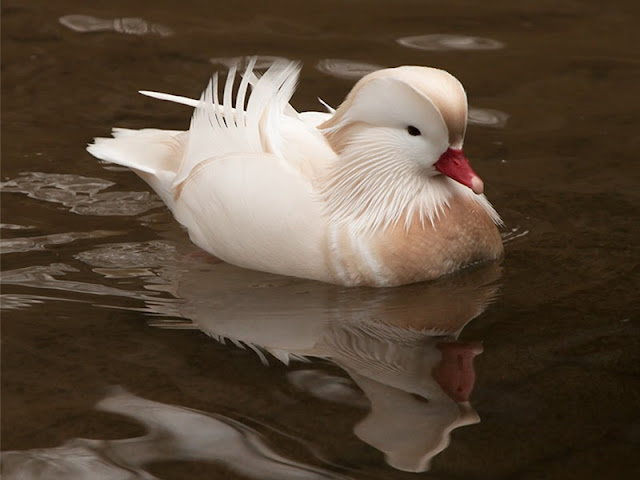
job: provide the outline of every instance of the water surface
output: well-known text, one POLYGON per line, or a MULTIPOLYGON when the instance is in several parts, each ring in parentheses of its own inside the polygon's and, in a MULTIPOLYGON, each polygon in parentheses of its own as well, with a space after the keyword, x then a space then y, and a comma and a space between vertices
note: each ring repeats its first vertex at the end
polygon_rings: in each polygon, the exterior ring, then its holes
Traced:
POLYGON ((284 478, 307 479, 326 478, 628 478, 639 471, 640 417, 638 263, 639 256, 637 86, 640 79, 636 2, 544 1, 507 5, 502 2, 343 1, 297 2, 112 1, 99 5, 70 1, 8 1, 2 5, 2 469, 6 478, 284 478), (359 76, 377 68, 410 63, 447 68, 466 85, 471 109, 464 149, 486 184, 486 194, 504 219, 505 261, 437 282, 388 290, 346 289, 248 271, 204 260, 148 187, 131 172, 95 161, 83 148, 95 136, 105 136, 111 127, 187 129, 191 109, 137 95, 141 88, 197 97, 215 69, 223 69, 233 57, 250 54, 301 59, 305 66, 293 104, 299 110, 320 109, 317 97, 337 106, 359 76))

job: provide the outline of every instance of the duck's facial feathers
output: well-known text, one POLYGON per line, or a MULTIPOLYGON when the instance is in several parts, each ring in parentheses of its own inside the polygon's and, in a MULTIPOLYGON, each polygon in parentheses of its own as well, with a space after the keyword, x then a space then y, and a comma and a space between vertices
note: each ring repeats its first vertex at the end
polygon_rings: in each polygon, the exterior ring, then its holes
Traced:
POLYGON ((403 222, 408 229, 413 219, 418 218, 422 224, 435 224, 439 217, 446 212, 450 198, 459 195, 478 197, 473 199, 482 205, 491 217, 499 221, 482 196, 473 194, 482 192, 482 181, 471 169, 461 150, 466 127, 467 107, 466 93, 458 80, 447 72, 433 68, 409 66, 383 70, 367 75, 357 83, 333 116, 318 127, 341 159, 321 182, 320 187, 330 216, 337 224, 348 224, 359 230, 373 231, 403 222))
POLYGON ((431 100, 409 84, 399 79, 389 77, 374 78, 355 87, 352 93, 340 107, 332 118, 319 127, 339 153, 360 143, 366 143, 371 151, 378 151, 386 145, 389 149, 388 154, 396 156, 399 161, 410 161, 419 166, 427 167, 434 164, 442 153, 447 149, 449 133, 443 117, 431 100))
POLYGON ((462 148, 467 122, 468 107, 466 93, 462 85, 454 76, 443 70, 428 67, 410 66, 403 66, 392 70, 391 74, 409 84, 433 103, 442 117, 447 128, 449 139, 449 147, 458 149, 462 148))

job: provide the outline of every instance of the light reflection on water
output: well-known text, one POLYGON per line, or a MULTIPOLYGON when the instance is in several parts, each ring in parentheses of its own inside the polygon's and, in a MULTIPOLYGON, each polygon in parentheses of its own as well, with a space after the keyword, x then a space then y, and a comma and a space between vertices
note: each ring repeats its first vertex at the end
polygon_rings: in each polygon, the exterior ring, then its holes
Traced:
MULTIPOLYGON (((350 381, 313 367, 288 373, 289 383, 308 396, 368 411, 352 429, 358 438, 384 453, 388 464, 400 470, 419 472, 429 470, 432 458, 448 446, 452 430, 480 421, 469 398, 475 381, 473 358, 483 350, 478 342, 459 342, 457 338, 466 324, 481 313, 496 295, 500 268, 493 264, 430 283, 390 289, 346 288, 241 269, 224 263, 213 264, 180 254, 167 242, 156 241, 105 245, 75 256, 105 278, 144 277, 146 291, 130 291, 104 285, 55 278, 75 273, 76 268, 61 263, 6 272, 2 283, 42 290, 62 290, 82 295, 126 297, 146 302, 145 311, 157 318, 148 322, 154 327, 199 329, 220 342, 227 340, 239 347, 252 349, 265 364, 271 356, 286 364, 315 357, 329 360, 349 374, 350 381)), ((138 473, 133 478, 143 478, 144 462, 161 459, 185 459, 224 463, 236 471, 258 478, 337 478, 333 473, 287 460, 270 451, 245 425, 214 413, 188 411, 177 406, 157 404, 122 392, 106 398, 98 407, 114 406, 112 410, 143 422, 151 431, 146 437, 117 441, 72 440, 54 449, 4 453, 3 462, 19 475, 7 478, 45 478, 54 468, 61 468, 68 479, 89 469, 103 474, 93 478, 114 478, 116 463, 138 473), (168 435, 175 450, 169 457, 162 446, 168 435), (247 442, 260 451, 258 456, 247 454, 247 442), (141 452, 127 456, 122 453, 129 450, 141 452), (153 421, 144 416, 154 410, 153 421), (220 445, 225 445, 224 455, 219 453, 220 445)), ((7 308, 17 308, 15 300, 7 308)), ((26 298, 22 307, 30 305, 26 298)))
POLYGON ((152 34, 164 37, 173 35, 173 31, 168 27, 158 24, 150 23, 142 18, 134 17, 129 17, 110 19, 103 19, 88 15, 76 14, 62 16, 59 19, 60 24, 76 32, 84 33, 93 32, 103 32, 112 31, 125 34, 134 35, 143 35, 152 34))
POLYGON ((0 310, 18 310, 27 308, 36 305, 42 304, 53 301, 78 301, 76 300, 66 299, 57 297, 28 294, 14 294, 4 293, 0 295, 0 310))
MULTIPOLYGON (((240 69, 246 68, 248 57, 214 57, 209 59, 212 64, 218 66, 223 66, 227 68, 238 65, 240 69)), ((253 70, 265 70, 275 62, 279 60, 284 60, 284 57, 264 55, 259 55, 253 70)))
POLYGON ((486 109, 470 107, 468 113, 468 124, 486 126, 497 128, 502 128, 506 126, 509 115, 500 111, 492 109, 486 109))
POLYGON ((220 463, 230 470, 250 478, 269 480, 300 480, 345 479, 346 477, 328 470, 297 462, 277 454, 259 433, 245 425, 228 417, 161 403, 141 398, 119 388, 113 388, 111 392, 96 405, 97 410, 122 415, 146 426, 147 433, 143 436, 119 440, 99 440, 76 438, 54 448, 2 452, 3 478, 15 480, 43 479, 94 479, 98 480, 143 479, 156 479, 143 467, 154 462, 176 460, 220 463))
POLYGON ((319 61, 316 65, 316 68, 323 73, 339 78, 352 80, 356 80, 370 73, 385 67, 379 65, 342 59, 328 58, 319 61))
POLYGON ((153 326, 168 328, 198 328, 220 342, 229 340, 238 346, 251 348, 267 364, 267 353, 287 364, 292 361, 313 357, 329 359, 346 371, 363 393, 361 397, 330 375, 296 373, 290 380, 313 396, 338 403, 371 404, 368 415, 354 427, 354 433, 362 440, 383 452, 388 463, 397 469, 416 472, 429 470, 432 458, 448 446, 450 432, 455 428, 479 422, 479 418, 468 401, 475 381, 472 358, 483 351, 479 343, 457 342, 458 336, 467 323, 482 313, 496 294, 500 268, 496 265, 490 265, 435 282, 390 289, 351 289, 256 272, 250 273, 227 264, 200 264, 198 268, 184 269, 173 280, 173 290, 180 300, 167 305, 161 298, 146 302, 151 313, 180 317, 185 320, 163 319, 151 322, 153 326), (210 280, 215 276, 224 280, 217 284, 210 280))
POLYGON ((458 50, 495 50, 504 48, 505 44, 495 39, 471 36, 448 34, 427 34, 400 38, 396 41, 403 46, 420 50, 435 51, 458 50))
POLYGON ((111 216, 127 216, 139 214, 163 205, 159 199, 148 191, 132 192, 112 191, 102 192, 115 184, 112 182, 98 178, 87 177, 71 174, 57 174, 37 172, 30 172, 13 179, 0 183, 0 189, 6 193, 18 193, 25 194, 31 198, 61 204, 69 208, 71 212, 82 215, 111 216))
POLYGON ((52 245, 59 245, 68 243, 82 239, 96 239, 116 235, 121 232, 96 230, 89 232, 72 232, 29 237, 24 237, 4 238, 0 239, 0 248, 4 254, 19 252, 41 251, 52 245))
MULTIPOLYGON (((141 300, 151 299, 150 293, 131 291, 108 286, 98 283, 93 283, 74 280, 62 280, 57 277, 79 272, 76 268, 63 263, 46 265, 39 265, 4 271, 0 281, 3 286, 16 286, 39 290, 44 289, 61 291, 66 293, 60 300, 67 300, 66 294, 71 293, 86 295, 125 297, 141 300)), ((15 309, 17 304, 13 302, 11 307, 15 309)), ((25 306, 32 305, 26 301, 25 306)))

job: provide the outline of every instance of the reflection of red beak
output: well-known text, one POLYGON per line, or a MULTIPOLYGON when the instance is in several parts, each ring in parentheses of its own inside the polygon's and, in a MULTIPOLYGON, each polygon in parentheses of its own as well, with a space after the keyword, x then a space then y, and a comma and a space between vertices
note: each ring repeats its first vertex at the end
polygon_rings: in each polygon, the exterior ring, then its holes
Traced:
POLYGON ((433 377, 447 394, 456 402, 462 402, 469 401, 469 397, 473 389, 475 381, 475 373, 473 361, 475 356, 482 353, 482 344, 478 342, 457 342, 441 342, 437 344, 437 348, 441 351, 442 355, 441 361, 433 370, 433 377))
POLYGON ((441 173, 472 189, 475 194, 482 194, 484 186, 483 182, 477 174, 473 170, 470 165, 468 160, 461 149, 448 148, 440 157, 435 164, 435 168, 441 173))

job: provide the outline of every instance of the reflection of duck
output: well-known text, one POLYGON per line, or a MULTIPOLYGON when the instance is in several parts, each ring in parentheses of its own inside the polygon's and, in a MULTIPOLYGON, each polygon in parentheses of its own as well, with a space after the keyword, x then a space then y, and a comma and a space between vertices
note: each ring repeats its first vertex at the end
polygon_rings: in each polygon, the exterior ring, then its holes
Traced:
POLYGON ((180 303, 148 305, 154 312, 181 316, 188 321, 158 320, 153 325, 169 328, 198 328, 219 340, 228 339, 241 346, 249 345, 265 360, 264 350, 286 363, 292 358, 313 357, 328 358, 345 370, 363 391, 371 405, 371 412, 355 428, 355 433, 365 442, 384 452, 390 465, 406 471, 426 471, 429 467, 431 458, 447 447, 450 432, 458 427, 478 422, 479 418, 468 401, 474 380, 472 358, 482 351, 480 344, 458 342, 457 338, 464 325, 484 311, 498 288, 493 282, 500 276, 500 267, 492 264, 431 283, 391 289, 352 289, 241 270, 227 264, 203 265, 183 271, 175 286, 180 303), (225 279, 219 284, 211 285, 212 271, 218 271, 217 278, 225 279))
POLYGON ((156 402, 138 397, 116 387, 111 393, 98 403, 96 409, 126 416, 144 425, 147 429, 147 435, 123 440, 105 440, 75 439, 55 448, 2 452, 1 463, 3 478, 10 480, 73 480, 77 479, 108 480, 153 480, 157 479, 143 468, 155 462, 175 460, 212 462, 221 464, 230 470, 247 477, 265 480, 310 480, 345 479, 342 475, 285 458, 272 451, 257 432, 239 422, 223 416, 156 402))
POLYGON ((359 81, 338 109, 329 113, 313 112, 297 113, 289 103, 301 68, 298 63, 278 59, 260 78, 253 72, 257 58, 249 59, 241 80, 235 82, 240 63, 232 64, 221 93, 217 72, 199 100, 149 92, 150 96, 192 105, 195 109, 189 132, 114 129, 112 139, 99 138, 87 148, 95 157, 131 168, 156 191, 198 246, 223 260, 243 267, 345 285, 391 286, 432 279, 480 261, 494 260, 502 254, 502 241, 495 225, 500 219, 483 194, 483 182, 472 169, 462 150, 467 121, 467 98, 461 83, 448 73, 434 68, 407 66, 371 72, 359 81))

